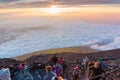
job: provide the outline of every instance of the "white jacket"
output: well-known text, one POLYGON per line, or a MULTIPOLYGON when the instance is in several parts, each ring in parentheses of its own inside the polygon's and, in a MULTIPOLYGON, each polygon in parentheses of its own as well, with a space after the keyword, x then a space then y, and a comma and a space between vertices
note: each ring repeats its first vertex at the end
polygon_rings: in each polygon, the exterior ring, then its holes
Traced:
POLYGON ((3 68, 5 69, 1 69, 0 72, 0 80, 11 80, 10 76, 10 72, 9 68, 3 68))

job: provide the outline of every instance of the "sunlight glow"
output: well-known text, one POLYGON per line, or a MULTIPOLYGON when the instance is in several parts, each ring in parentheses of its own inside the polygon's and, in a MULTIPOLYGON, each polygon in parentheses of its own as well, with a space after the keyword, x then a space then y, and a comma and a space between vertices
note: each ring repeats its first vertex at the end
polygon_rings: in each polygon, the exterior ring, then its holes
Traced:
POLYGON ((46 9, 45 12, 49 13, 56 14, 60 13, 60 8, 57 8, 57 6, 51 6, 51 7, 46 9))

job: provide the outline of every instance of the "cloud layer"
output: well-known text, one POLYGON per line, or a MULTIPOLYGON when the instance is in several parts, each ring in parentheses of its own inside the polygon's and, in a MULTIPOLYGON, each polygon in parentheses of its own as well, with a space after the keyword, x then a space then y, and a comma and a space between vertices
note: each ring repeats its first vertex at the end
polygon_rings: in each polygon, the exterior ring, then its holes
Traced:
POLYGON ((9 33, 5 35, 11 37, 10 33, 13 34, 17 34, 22 31, 22 34, 18 35, 13 39, 8 41, 1 44, 0 45, 0 56, 5 58, 7 53, 7 57, 13 57, 36 51, 49 49, 54 48, 58 48, 74 46, 89 46, 92 48, 102 50, 108 50, 120 48, 120 32, 119 34, 120 29, 119 25, 103 24, 93 24, 80 21, 67 21, 61 20, 63 21, 58 20, 39 18, 32 18, 30 21, 30 19, 26 21, 24 18, 22 21, 27 23, 19 23, 12 25, 13 24, 5 25, 0 25, 6 27, 6 29, 14 29, 9 33), (18 29, 18 27, 22 29, 23 30, 17 31, 19 30, 13 30, 17 27, 18 29), (47 22, 45 23, 42 22, 47 22), (9 27, 14 27, 12 28, 9 27))
POLYGON ((0 0, 1 7, 0 5, 1 8, 4 7, 2 8, 7 7, 37 7, 46 6, 51 4, 66 5, 79 5, 94 4, 107 4, 120 3, 120 0, 0 0))

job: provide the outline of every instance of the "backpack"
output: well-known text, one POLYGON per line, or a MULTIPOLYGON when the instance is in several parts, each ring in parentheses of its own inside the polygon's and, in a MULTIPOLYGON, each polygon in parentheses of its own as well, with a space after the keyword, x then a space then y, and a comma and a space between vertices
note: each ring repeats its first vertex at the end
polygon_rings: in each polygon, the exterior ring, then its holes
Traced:
POLYGON ((55 73, 58 75, 60 75, 61 71, 61 68, 57 66, 55 68, 55 73))

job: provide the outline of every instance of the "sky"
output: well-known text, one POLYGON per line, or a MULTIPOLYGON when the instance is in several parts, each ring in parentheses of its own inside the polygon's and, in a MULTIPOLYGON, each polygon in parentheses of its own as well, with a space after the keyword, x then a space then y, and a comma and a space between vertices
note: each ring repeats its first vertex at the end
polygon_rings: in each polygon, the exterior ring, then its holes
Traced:
POLYGON ((78 5, 93 4, 119 4, 120 2, 120 0, 0 0, 0 7, 3 8, 18 7, 40 7, 43 6, 41 7, 46 6, 53 4, 66 5, 78 5))
POLYGON ((2 18, 3 19, 7 19, 6 20, 10 18, 11 20, 11 16, 18 18, 22 16, 23 17, 29 17, 44 16, 48 18, 52 16, 53 18, 53 16, 60 19, 60 18, 65 19, 72 20, 70 19, 80 20, 80 19, 84 21, 95 23, 108 23, 119 24, 120 18, 120 0, 0 0, 0 17, 3 22, 2 18), (57 5, 57 8, 51 8, 52 5, 57 5), (56 14, 53 14, 54 13, 56 14))

